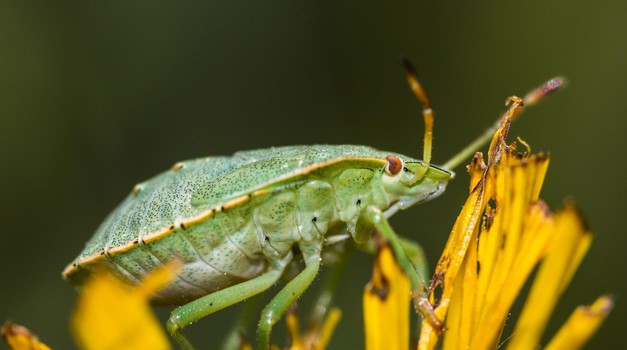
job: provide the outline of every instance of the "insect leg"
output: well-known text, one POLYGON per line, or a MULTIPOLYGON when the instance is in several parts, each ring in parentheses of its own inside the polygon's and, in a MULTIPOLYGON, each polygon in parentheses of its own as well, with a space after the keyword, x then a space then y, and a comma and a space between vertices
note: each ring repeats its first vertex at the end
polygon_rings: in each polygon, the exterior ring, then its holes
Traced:
POLYGON ((433 325, 435 329, 442 329, 442 324, 434 315, 432 306, 426 297, 426 286, 424 280, 416 270, 405 249, 407 245, 403 243, 396 234, 383 214, 381 210, 373 206, 367 206, 361 213, 358 221, 369 222, 376 228, 383 238, 389 242, 393 250, 397 261, 406 274, 411 284, 414 305, 418 312, 433 325))
MULTIPOLYGON (((425 254, 422 248, 417 242, 401 237, 397 236, 403 250, 411 262, 415 270, 417 271, 420 282, 424 285, 424 281, 427 281, 429 277, 428 272, 428 265, 425 254)), ((368 210, 367 208, 359 217, 356 226, 354 237, 358 247, 364 251, 373 254, 376 252, 376 246, 370 238, 375 227, 375 224, 372 219, 372 214, 365 214, 368 210)))
POLYGON ((428 262, 425 254, 423 249, 419 243, 412 240, 407 239, 403 237, 398 237, 402 246, 408 257, 412 263, 422 281, 426 281, 429 279, 428 270, 428 262))
POLYGON ((342 275, 345 269, 348 255, 352 246, 347 244, 338 253, 337 260, 332 264, 329 272, 325 277, 322 284, 322 287, 311 311, 309 317, 309 325, 322 325, 325 317, 333 304, 335 294, 337 287, 341 280, 342 275))
MULTIPOLYGON (((428 281, 429 277, 428 270, 428 263, 423 249, 418 242, 404 238, 405 237, 398 237, 403 249, 412 263, 422 281, 428 281)), ((428 302, 424 295, 420 295, 419 297, 424 302, 428 302)), ((420 324, 421 322, 420 316, 417 316, 417 324, 420 324)))
POLYGON ((231 305, 235 304, 260 293, 271 287, 280 277, 283 271, 280 267, 271 267, 271 269, 259 276, 248 281, 237 284, 205 296, 177 308, 172 312, 167 323, 167 329, 172 336, 182 349, 195 349, 189 341, 181 332, 183 328, 193 323, 206 316, 231 305))
POLYGON ((257 330, 257 339, 258 349, 263 350, 269 349, 270 343, 270 337, 272 328, 280 319, 297 298, 301 296, 313 281, 318 273, 320 265, 320 252, 309 256, 305 261, 306 267, 279 292, 262 311, 262 315, 257 330))

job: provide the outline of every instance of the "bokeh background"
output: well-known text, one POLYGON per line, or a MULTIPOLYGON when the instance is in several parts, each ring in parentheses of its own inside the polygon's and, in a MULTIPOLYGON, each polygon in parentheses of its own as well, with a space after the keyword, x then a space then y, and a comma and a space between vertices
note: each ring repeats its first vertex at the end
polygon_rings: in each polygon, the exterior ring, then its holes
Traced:
MULTIPOLYGON (((419 156, 422 131, 418 104, 407 87, 398 62, 402 54, 412 59, 436 109, 434 162, 443 162, 495 120, 509 94, 521 94, 559 73, 570 80, 569 88, 526 113, 512 128, 511 137, 521 136, 536 150, 550 151, 553 157, 541 196, 556 210, 566 197, 574 197, 597 235, 589 253, 559 305, 551 326, 553 331, 578 304, 589 303, 601 293, 615 293, 618 305, 588 348, 620 348, 625 346, 626 243, 625 231, 627 103, 627 2, 614 0, 601 2, 569 1, 482 2, 459 3, 412 0, 399 2, 327 1, 84 1, 69 2, 33 1, 0 2, 0 274, 0 320, 8 318, 26 325, 56 349, 74 348, 67 324, 77 294, 59 277, 62 268, 75 257, 105 215, 128 193, 134 184, 168 168, 179 160, 277 145, 324 143, 364 144, 419 156)), ((467 176, 458 168, 459 176, 442 198, 393 217, 398 232, 422 242, 434 264, 467 192, 467 176)), ((358 252, 353 253, 337 301, 345 315, 330 348, 362 348, 361 292, 370 275, 371 257, 358 252)), ((209 348, 223 336, 238 307, 195 324, 190 330, 195 340, 209 348)))

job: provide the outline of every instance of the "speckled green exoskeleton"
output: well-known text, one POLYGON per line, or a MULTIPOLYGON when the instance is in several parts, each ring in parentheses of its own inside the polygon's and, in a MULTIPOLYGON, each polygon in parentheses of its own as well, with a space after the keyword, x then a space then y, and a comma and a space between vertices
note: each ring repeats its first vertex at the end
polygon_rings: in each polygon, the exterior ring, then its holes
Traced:
POLYGON ((240 152, 228 157, 211 157, 177 163, 168 171, 135 186, 131 193, 104 221, 81 253, 64 271, 64 277, 73 285, 80 285, 98 262, 108 265, 126 282, 136 283, 152 270, 174 259, 182 260, 183 266, 173 282, 158 293, 154 301, 179 305, 172 313, 167 326, 174 339, 184 348, 193 348, 181 330, 203 317, 263 292, 277 282, 298 250, 306 265, 292 280, 287 283, 262 312, 257 332, 258 348, 269 348, 271 328, 313 281, 321 266, 321 254, 328 244, 352 237, 358 243, 366 242, 375 228, 392 245, 397 259, 409 277, 415 297, 415 303, 423 315, 430 316, 430 306, 423 298, 424 284, 406 253, 406 241, 400 241, 386 220, 398 210, 429 200, 441 194, 453 174, 450 170, 486 141, 493 132, 487 131, 471 146, 441 168, 430 164, 432 115, 426 96, 420 87, 411 68, 407 65, 409 82, 422 104, 426 123, 423 160, 362 146, 340 145, 291 146, 240 152))

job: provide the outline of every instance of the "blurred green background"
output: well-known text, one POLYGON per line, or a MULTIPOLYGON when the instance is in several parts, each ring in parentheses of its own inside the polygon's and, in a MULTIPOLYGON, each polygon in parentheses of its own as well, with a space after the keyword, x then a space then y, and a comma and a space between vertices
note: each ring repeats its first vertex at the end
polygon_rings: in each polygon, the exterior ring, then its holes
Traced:
MULTIPOLYGON (((560 303, 551 325, 553 331, 577 305, 591 302, 602 293, 614 293, 618 301, 614 311, 588 348, 626 347, 624 294, 627 290, 625 244, 625 230, 627 105, 624 100, 627 82, 627 2, 540 1, 458 4, 430 1, 273 1, 145 1, 73 2, 27 1, 0 2, 0 318, 26 324, 54 349, 73 348, 67 322, 76 294, 60 277, 61 270, 73 259, 104 217, 129 192, 133 185, 165 169, 179 160, 277 145, 324 143, 362 144, 419 156, 422 129, 418 103, 410 93, 398 63, 401 54, 413 59, 436 112, 434 162, 443 162, 499 117, 506 96, 523 93, 558 73, 570 79, 568 88, 525 114, 513 127, 509 138, 521 136, 536 150, 550 151, 553 157, 541 196, 556 210, 569 195, 581 206, 597 236, 588 255, 560 303)), ((467 176, 458 168, 459 175, 442 198, 393 217, 398 232, 421 241, 434 264, 467 192, 467 176)), ((353 253, 337 301, 345 314, 330 348, 362 348, 361 294, 371 270, 371 256, 353 253)), ((199 343, 210 344, 221 338, 237 308, 192 325, 191 332, 199 343)))

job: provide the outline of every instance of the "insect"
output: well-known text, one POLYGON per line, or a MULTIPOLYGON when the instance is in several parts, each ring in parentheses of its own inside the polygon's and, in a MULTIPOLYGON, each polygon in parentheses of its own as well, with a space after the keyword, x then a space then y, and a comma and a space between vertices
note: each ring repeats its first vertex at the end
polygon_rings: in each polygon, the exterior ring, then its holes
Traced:
POLYGON ((296 299, 305 292, 319 271, 322 253, 328 242, 352 238, 359 243, 367 242, 375 229, 390 242, 398 260, 409 276, 417 305, 423 315, 430 317, 430 308, 421 295, 424 285, 403 249, 404 243, 396 236, 387 220, 394 212, 439 196, 454 176, 452 169, 488 140, 494 130, 489 130, 442 168, 430 164, 433 112, 410 64, 406 61, 407 76, 412 90, 421 101, 425 123, 423 160, 362 146, 340 146, 322 145, 281 147, 241 152, 229 157, 211 157, 177 163, 169 170, 135 186, 128 197, 106 218, 79 256, 64 270, 63 275, 71 284, 80 285, 98 262, 107 264, 124 280, 136 284, 148 272, 174 259, 182 260, 183 266, 175 280, 155 297, 155 302, 181 305, 173 311, 167 325, 168 330, 183 349, 194 348, 182 332, 185 327, 214 312, 259 294, 276 283, 294 257, 295 247, 302 255, 306 267, 285 285, 263 310, 257 333, 258 348, 269 349, 272 328, 296 299))

